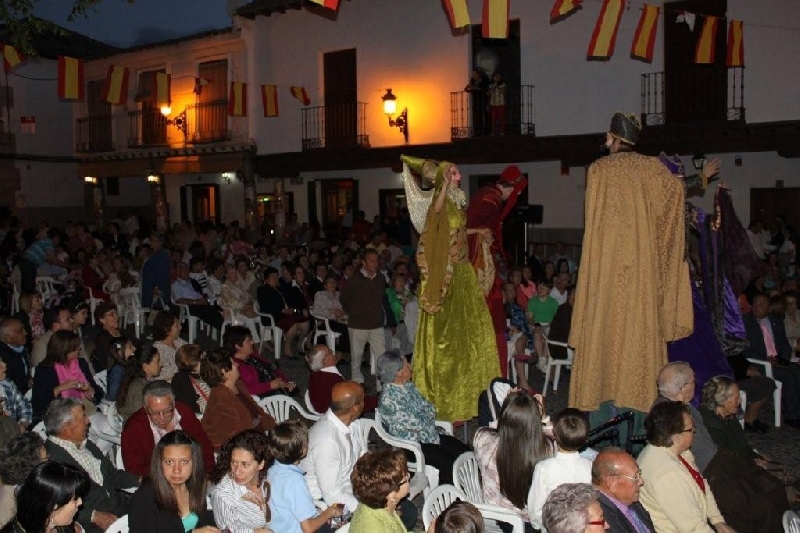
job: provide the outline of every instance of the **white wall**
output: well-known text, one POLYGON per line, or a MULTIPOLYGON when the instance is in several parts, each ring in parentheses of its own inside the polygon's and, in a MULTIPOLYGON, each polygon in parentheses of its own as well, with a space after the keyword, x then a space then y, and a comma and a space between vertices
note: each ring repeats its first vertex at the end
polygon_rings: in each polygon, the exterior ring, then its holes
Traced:
MULTIPOLYGON (((141 206, 150 206, 151 202, 151 187, 144 176, 119 177, 119 195, 110 196, 106 192, 106 206, 110 210, 116 207, 141 206)), ((103 180, 104 188, 106 185, 105 179, 103 180)))

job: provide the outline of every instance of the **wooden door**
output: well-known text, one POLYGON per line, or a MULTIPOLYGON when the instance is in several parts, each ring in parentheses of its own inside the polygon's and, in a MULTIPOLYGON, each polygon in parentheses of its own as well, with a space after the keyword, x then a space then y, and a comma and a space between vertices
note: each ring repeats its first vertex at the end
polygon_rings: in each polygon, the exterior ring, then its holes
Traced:
POLYGON ((666 124, 696 123, 727 120, 727 88, 726 45, 727 22, 725 18, 727 9, 727 0, 686 0, 674 2, 666 2, 664 12, 664 49, 665 93, 664 98, 666 124), (715 49, 715 62, 711 64, 695 64, 694 59, 696 44, 702 29, 705 19, 702 15, 718 16, 715 49), (694 30, 690 30, 687 24, 675 22, 680 10, 697 14, 694 30))
POLYGON ((208 81, 207 85, 201 87, 200 93, 197 97, 197 104, 196 123, 193 128, 195 140, 199 142, 210 142, 228 139, 228 119, 227 115, 228 63, 226 59, 219 60, 201 63, 198 67, 198 76, 208 81))
POLYGON ((325 110, 325 148, 355 147, 357 143, 357 76, 356 49, 324 53, 324 88, 325 110))

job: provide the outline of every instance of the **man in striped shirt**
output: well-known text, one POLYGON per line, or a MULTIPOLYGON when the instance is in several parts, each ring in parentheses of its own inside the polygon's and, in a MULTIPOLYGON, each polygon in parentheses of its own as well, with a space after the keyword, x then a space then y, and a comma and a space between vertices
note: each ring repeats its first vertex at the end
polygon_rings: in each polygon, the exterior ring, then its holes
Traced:
POLYGON ((36 290, 36 280, 37 270, 39 266, 46 262, 51 264, 68 268, 67 264, 56 257, 55 248, 59 245, 60 237, 56 230, 49 230, 44 225, 37 235, 37 240, 32 243, 25 251, 19 263, 21 278, 21 288, 22 292, 32 292, 36 290))

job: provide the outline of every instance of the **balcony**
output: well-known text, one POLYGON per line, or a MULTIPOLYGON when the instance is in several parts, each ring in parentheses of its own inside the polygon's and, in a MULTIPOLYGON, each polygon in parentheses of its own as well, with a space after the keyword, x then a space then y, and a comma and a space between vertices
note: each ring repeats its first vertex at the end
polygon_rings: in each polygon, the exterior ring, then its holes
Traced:
POLYGON ((342 104, 310 107, 302 109, 302 150, 307 150, 329 148, 366 148, 370 146, 369 137, 366 133, 365 119, 366 115, 366 103, 362 102, 351 104, 342 104))
POLYGON ((111 115, 98 115, 79 118, 76 121, 76 152, 81 153, 92 153, 114 151, 113 134, 113 123, 111 115))
POLYGON ((190 143, 208 143, 229 141, 232 133, 228 127, 228 99, 221 99, 213 101, 194 104, 187 106, 186 111, 188 126, 188 137, 190 143))
POLYGON ((534 85, 509 86, 505 97, 505 112, 497 120, 493 129, 491 116, 488 106, 488 99, 484 97, 477 97, 471 93, 464 91, 450 93, 451 105, 451 141, 493 135, 535 135, 535 127, 533 110, 534 96, 534 85))
POLYGON ((148 108, 140 110, 132 111, 128 112, 128 148, 138 148, 168 145, 166 126, 167 128, 166 119, 162 114, 159 109, 153 108, 148 108))
MULTIPOLYGON (((657 72, 641 75, 641 119, 643 126, 658 126, 672 123, 668 114, 665 99, 665 72, 657 72)), ((715 120, 719 122, 745 122, 744 91, 744 68, 740 67, 727 69, 726 95, 725 109, 715 115, 715 120)), ((703 94, 703 88, 698 80, 687 80, 687 83, 694 83, 693 90, 689 93, 703 94)), ((689 102, 681 102, 682 105, 690 105, 689 102)))

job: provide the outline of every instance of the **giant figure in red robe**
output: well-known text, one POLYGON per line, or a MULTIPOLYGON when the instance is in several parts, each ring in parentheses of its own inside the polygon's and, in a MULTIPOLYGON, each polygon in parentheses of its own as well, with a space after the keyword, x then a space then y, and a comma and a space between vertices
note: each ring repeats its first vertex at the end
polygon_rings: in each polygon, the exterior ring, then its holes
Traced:
POLYGON ((502 172, 499 181, 480 188, 471 198, 466 211, 469 252, 470 261, 475 269, 492 317, 502 372, 505 378, 507 373, 507 361, 506 318, 503 306, 502 282, 495 267, 495 257, 505 258, 505 252, 502 241, 502 227, 503 221, 516 204, 518 196, 527 185, 527 180, 517 166, 511 165, 502 172))

